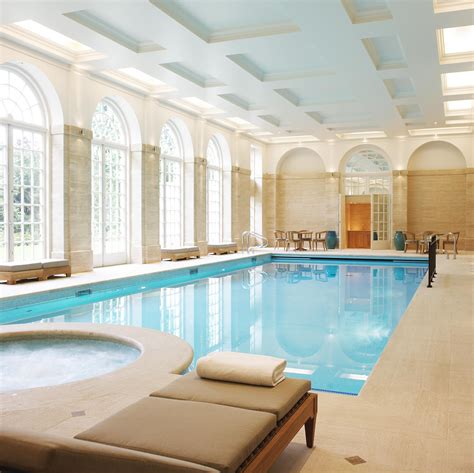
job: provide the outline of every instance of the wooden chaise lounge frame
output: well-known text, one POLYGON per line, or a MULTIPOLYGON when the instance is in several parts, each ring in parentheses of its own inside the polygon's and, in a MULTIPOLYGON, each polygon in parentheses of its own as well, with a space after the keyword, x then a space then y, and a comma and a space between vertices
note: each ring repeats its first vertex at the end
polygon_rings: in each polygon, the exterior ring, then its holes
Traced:
POLYGON ((283 452, 304 424, 305 430, 306 444, 308 448, 313 448, 318 405, 317 393, 307 393, 278 423, 276 427, 253 452, 238 469, 236 473, 262 473, 267 472, 278 458, 283 452))

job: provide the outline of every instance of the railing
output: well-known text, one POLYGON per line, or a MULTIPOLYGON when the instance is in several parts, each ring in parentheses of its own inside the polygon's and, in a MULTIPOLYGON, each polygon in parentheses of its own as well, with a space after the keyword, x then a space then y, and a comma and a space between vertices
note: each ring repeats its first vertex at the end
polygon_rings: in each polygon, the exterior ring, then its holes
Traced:
POLYGON ((431 289, 433 279, 437 276, 436 267, 436 263, 437 247, 439 238, 435 235, 431 235, 430 237, 425 240, 428 246, 428 258, 429 262, 428 279, 428 283, 427 287, 431 289))
POLYGON ((268 246, 268 240, 262 235, 258 233, 250 231, 246 231, 242 233, 242 247, 243 251, 247 251, 249 253, 251 248, 252 249, 259 248, 264 248, 268 246), (257 240, 261 240, 262 243, 260 245, 250 246, 250 238, 254 238, 257 240))

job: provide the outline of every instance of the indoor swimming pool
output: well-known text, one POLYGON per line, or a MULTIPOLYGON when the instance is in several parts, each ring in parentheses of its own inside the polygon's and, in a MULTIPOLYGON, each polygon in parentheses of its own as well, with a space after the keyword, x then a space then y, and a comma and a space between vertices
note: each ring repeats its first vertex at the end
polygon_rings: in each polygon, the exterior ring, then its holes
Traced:
POLYGON ((174 271, 166 275, 147 276, 76 291, 72 296, 1 310, 1 324, 41 322, 80 322, 139 326, 171 333, 186 340, 194 349, 196 359, 212 351, 234 351, 277 356, 288 360, 287 376, 310 378, 313 389, 356 395, 360 392, 424 276, 427 267, 424 261, 327 260, 272 257, 268 256, 221 263, 174 271))

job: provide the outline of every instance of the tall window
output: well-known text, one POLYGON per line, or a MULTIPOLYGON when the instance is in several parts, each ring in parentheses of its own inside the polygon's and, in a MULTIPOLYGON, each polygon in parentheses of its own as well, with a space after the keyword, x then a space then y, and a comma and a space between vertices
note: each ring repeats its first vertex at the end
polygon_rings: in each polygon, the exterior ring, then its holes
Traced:
POLYGON ((127 261, 128 246, 127 209, 128 202, 127 193, 128 140, 124 122, 118 109, 109 100, 102 100, 97 106, 92 122, 93 139, 92 146, 92 243, 94 255, 94 265, 99 266, 124 263, 127 261))
POLYGON ((262 154, 261 149, 251 145, 250 150, 250 165, 251 171, 250 182, 251 186, 250 207, 250 231, 262 234, 263 230, 262 213, 262 154))
POLYGON ((7 68, 1 67, 0 72, 0 261, 24 261, 43 258, 46 254, 45 158, 47 133, 47 121, 45 108, 35 88, 23 75, 7 68))
POLYGON ((170 122, 164 125, 161 133, 160 142, 161 153, 160 158, 160 242, 162 247, 166 248, 182 246, 183 242, 183 224, 182 220, 183 192, 182 178, 183 160, 183 146, 178 132, 173 124, 170 122))
POLYGON ((207 156, 207 235, 209 243, 218 243, 223 241, 223 201, 222 197, 223 189, 223 172, 222 168, 223 162, 222 150, 216 137, 212 137, 208 144, 206 156, 207 156))

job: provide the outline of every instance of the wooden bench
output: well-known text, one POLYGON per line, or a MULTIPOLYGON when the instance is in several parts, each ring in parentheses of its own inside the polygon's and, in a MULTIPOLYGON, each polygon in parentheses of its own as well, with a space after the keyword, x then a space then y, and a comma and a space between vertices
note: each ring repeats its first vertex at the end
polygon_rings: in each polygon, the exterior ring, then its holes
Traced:
POLYGON ((210 254, 221 255, 226 254, 237 253, 238 251, 237 244, 233 242, 229 242, 231 243, 224 243, 208 244, 208 253, 210 254))
POLYGON ((196 246, 191 246, 187 247, 167 248, 161 248, 161 260, 169 260, 174 261, 186 259, 190 259, 192 257, 200 258, 200 249, 196 246))
POLYGON ((0 280, 5 280, 9 286, 17 283, 16 282, 20 280, 33 279, 45 280, 54 275, 59 275, 63 274, 67 277, 71 277, 71 268, 69 263, 67 260, 59 259, 48 259, 35 262, 10 262, 0 263, 0 280))

